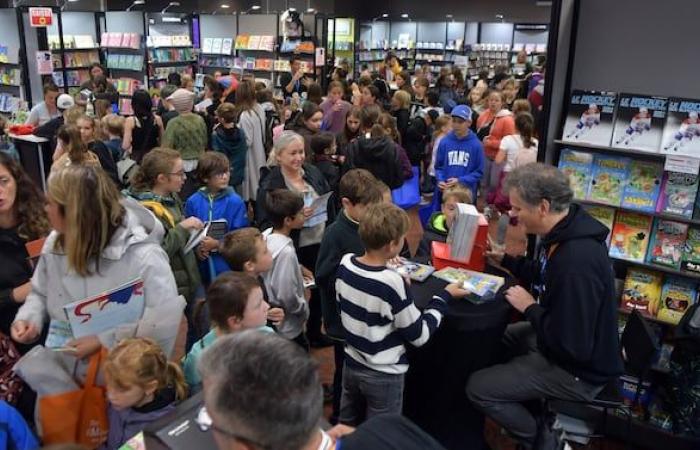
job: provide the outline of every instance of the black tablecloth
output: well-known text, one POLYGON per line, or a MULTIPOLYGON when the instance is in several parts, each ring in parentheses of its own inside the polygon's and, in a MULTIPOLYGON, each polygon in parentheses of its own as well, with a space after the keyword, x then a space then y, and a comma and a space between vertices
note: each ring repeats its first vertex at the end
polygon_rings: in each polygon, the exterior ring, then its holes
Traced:
MULTIPOLYGON (((457 449, 479 450, 485 447, 483 423, 484 417, 472 407, 465 393, 466 382, 471 374, 494 363, 499 354, 501 337, 508 322, 511 308, 503 296, 503 288, 494 300, 478 306, 464 299, 450 301, 448 310, 439 329, 423 347, 418 348, 408 347, 409 369, 406 378, 403 413, 450 450, 457 449)), ((412 282, 411 289, 415 303, 420 307, 425 307, 434 293, 443 289, 446 283, 434 277, 429 277, 424 283, 412 282)))

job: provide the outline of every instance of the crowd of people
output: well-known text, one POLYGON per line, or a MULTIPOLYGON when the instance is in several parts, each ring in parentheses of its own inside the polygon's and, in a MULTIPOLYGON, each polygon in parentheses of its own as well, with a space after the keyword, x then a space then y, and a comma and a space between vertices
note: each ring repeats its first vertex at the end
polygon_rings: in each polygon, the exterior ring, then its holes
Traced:
MULTIPOLYGON (((521 204, 512 205, 508 187, 522 189, 504 176, 531 167, 537 156, 536 120, 541 104, 542 68, 534 68, 525 79, 515 80, 500 68, 492 79, 465 80, 459 69, 444 68, 434 81, 428 72, 409 73, 394 55, 387 55, 385 69, 373 74, 364 69, 354 81, 342 66, 334 70, 324 98, 319 85, 304 75, 294 57, 291 71, 280 82, 285 102, 276 101, 270 88, 250 77, 206 76, 199 99, 190 78, 172 74, 158 96, 158 106, 146 90, 133 93, 133 115, 126 118, 101 105, 115 103, 103 69, 96 63, 90 72, 91 107, 49 84, 44 87, 44 101, 33 108, 28 120, 55 148, 45 199, 14 159, 0 152, 0 258, 7 269, 0 276, 1 336, 25 355, 66 324, 64 306, 140 279, 143 283, 145 313, 137 323, 118 323, 100 334, 67 340, 58 354, 66 363, 86 367, 92 356, 107 348, 104 370, 110 422, 106 448, 116 448, 148 423, 169 412, 179 400, 203 389, 212 424, 243 423, 246 435, 231 434, 233 427, 218 428, 218 437, 263 444, 260 448, 331 448, 305 445, 330 436, 317 430, 323 396, 333 404, 330 422, 361 428, 348 436, 349 428, 334 429, 332 437, 349 436, 347 448, 362 448, 362 429, 380 429, 385 419, 431 449, 440 447, 402 417, 380 418, 383 413, 401 414, 407 345, 421 346, 440 325, 449 300, 469 294, 459 285, 449 285, 421 311, 414 305, 405 280, 386 265, 400 254, 427 259, 431 240, 444 241, 455 219, 456 204, 483 199, 487 215, 499 218, 503 234, 511 217, 543 200, 517 197, 521 204), (424 195, 423 203, 434 210, 417 251, 411 254, 405 241, 410 219, 391 197, 410 183, 424 195), (291 423, 279 424, 259 414, 274 400, 249 397, 265 390, 260 381, 243 380, 253 370, 274 381, 277 393, 294 397, 278 416, 291 423), (322 390, 306 353, 310 348, 333 345, 335 365, 333 384, 322 390), (30 265, 25 243, 45 238, 36 266, 30 265), (192 250, 188 247, 191 235, 217 222, 221 233, 208 233, 192 250)), ((487 411, 495 400, 479 385, 489 385, 483 376, 469 384, 470 398, 487 411)), ((31 421, 33 385, 28 385, 16 407, 31 421)), ((580 370, 580 377, 598 382, 618 369, 613 365, 604 372, 580 370)), ((555 212, 560 215, 571 199, 563 191, 555 212)), ((593 384, 576 392, 586 398, 596 391, 593 384)), ((529 427, 519 432, 524 439, 532 438, 529 427)), ((535 332, 547 334, 541 318, 535 332)), ((605 355, 602 364, 615 358, 605 355)))

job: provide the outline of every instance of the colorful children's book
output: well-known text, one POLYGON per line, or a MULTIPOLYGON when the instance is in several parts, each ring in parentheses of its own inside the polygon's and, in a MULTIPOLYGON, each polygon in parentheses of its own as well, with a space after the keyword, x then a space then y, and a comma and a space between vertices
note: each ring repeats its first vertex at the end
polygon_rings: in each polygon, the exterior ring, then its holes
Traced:
POLYGON ((660 191, 663 174, 663 167, 661 163, 652 162, 637 160, 633 160, 630 165, 629 176, 623 192, 621 206, 627 208, 653 213, 655 211, 660 191))
POLYGON ((688 230, 688 224, 677 222, 657 218, 655 221, 647 256, 647 262, 657 264, 668 266, 676 269, 680 269, 681 260, 688 230))
POLYGON ((611 231, 613 228, 616 210, 610 207, 594 205, 584 205, 584 209, 594 218, 600 222, 607 227, 609 231, 606 240, 608 247, 610 244, 611 231))
POLYGON ((408 260, 404 258, 400 258, 401 263, 397 265, 390 264, 388 267, 403 276, 407 276, 411 279, 416 281, 421 282, 428 278, 435 270, 435 268, 429 265, 420 264, 408 260))
POLYGON ((678 324, 684 314, 697 300, 697 285, 689 280, 676 277, 667 277, 662 289, 660 299, 656 302, 650 304, 650 312, 655 315, 658 319, 671 324, 678 324))
POLYGON ((662 187, 657 206, 657 212, 679 215, 690 219, 693 215, 694 203, 697 195, 698 187, 698 175, 678 172, 665 172, 662 184, 662 187))
POLYGON ((574 90, 571 95, 567 111, 567 116, 562 137, 562 141, 581 142, 603 146, 610 146, 613 130, 613 124, 617 103, 617 94, 612 92, 603 92, 574 90))
POLYGON ((642 313, 648 315, 653 315, 650 311, 650 305, 656 304, 661 295, 662 283, 662 277, 660 273, 638 268, 629 268, 627 274, 621 299, 621 307, 628 309, 637 309, 642 313))
POLYGON ((668 105, 668 98, 622 93, 619 97, 619 102, 612 143, 613 147, 624 149, 634 149, 656 153, 659 153, 668 105))
POLYGON ((616 216, 616 220, 612 231, 610 247, 609 253, 611 257, 638 262, 643 262, 645 258, 652 226, 652 217, 641 214, 623 211, 619 211, 616 216))
POLYGON ((574 193, 574 198, 579 199, 586 199, 590 184, 593 167, 593 153, 578 151, 570 149, 563 149, 561 153, 558 166, 560 170, 568 176, 574 193))
POLYGON ((695 99, 677 98, 670 98, 666 123, 663 134, 661 152, 668 154, 677 154, 700 157, 700 100, 695 99))
POLYGON ((681 264, 681 269, 685 271, 700 273, 700 228, 696 227, 689 227, 684 247, 681 264))
POLYGON ((472 293, 467 299, 474 302, 479 302, 493 297, 503 285, 505 280, 501 277, 459 268, 447 267, 433 273, 435 277, 451 283, 459 283, 472 293))
POLYGON ((622 195, 628 179, 629 167, 632 159, 625 157, 619 157, 600 154, 595 154, 593 162, 593 167, 591 183, 588 193, 587 200, 614 206, 620 206, 622 195))

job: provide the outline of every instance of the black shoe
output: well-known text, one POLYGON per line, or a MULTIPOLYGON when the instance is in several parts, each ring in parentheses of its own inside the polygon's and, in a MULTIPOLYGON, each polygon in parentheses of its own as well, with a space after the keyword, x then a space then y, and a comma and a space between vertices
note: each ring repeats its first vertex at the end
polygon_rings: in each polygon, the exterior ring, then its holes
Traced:
POLYGON ((329 347, 334 345, 334 341, 327 336, 322 334, 322 335, 313 338, 309 337, 309 343, 312 348, 322 348, 329 347))

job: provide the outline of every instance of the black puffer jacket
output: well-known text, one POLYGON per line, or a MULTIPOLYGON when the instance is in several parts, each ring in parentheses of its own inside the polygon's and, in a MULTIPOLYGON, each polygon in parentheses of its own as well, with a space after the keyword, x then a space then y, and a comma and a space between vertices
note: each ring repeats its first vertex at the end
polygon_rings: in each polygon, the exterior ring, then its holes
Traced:
POLYGON ((396 144, 389 137, 373 138, 369 138, 362 136, 348 146, 348 152, 343 170, 344 173, 355 168, 360 168, 365 169, 372 173, 376 178, 382 181, 392 189, 396 189, 402 185, 405 177, 402 172, 402 168, 398 157, 396 144))

